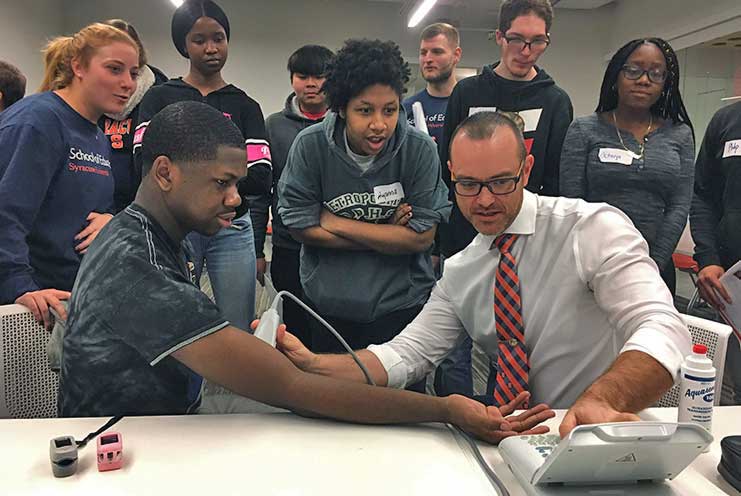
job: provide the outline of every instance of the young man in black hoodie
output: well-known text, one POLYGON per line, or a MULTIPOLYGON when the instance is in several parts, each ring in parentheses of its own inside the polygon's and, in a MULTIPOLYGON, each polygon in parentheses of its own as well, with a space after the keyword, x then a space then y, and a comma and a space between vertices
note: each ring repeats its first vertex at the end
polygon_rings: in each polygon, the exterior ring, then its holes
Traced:
MULTIPOLYGON (((731 303, 729 294, 719 279, 724 272, 741 259, 741 102, 719 109, 708 125, 696 162, 694 193, 690 213, 690 224, 692 237, 695 242, 695 259, 699 265, 698 288, 702 297, 717 309, 724 309, 724 302, 731 303)), ((736 405, 741 403, 741 350, 738 339, 732 336, 726 363, 726 377, 730 376, 733 384, 736 405)))
MULTIPOLYGON (((299 262, 301 245, 290 234, 278 214, 278 182, 284 169, 290 148, 299 132, 309 126, 322 121, 328 109, 325 94, 322 90, 327 65, 334 54, 327 47, 316 45, 305 45, 294 52, 289 58, 287 66, 293 91, 286 100, 284 109, 269 116, 265 122, 272 155, 273 170, 272 209, 272 251, 271 272, 272 282, 277 290, 286 290, 297 296, 302 294, 299 272, 299 262)), ((308 324, 303 311, 293 301, 283 300, 284 321, 290 329, 301 335, 302 342, 310 342, 308 324)))
MULTIPOLYGON (((549 0, 506 0, 501 7, 496 40, 501 49, 501 61, 484 67, 480 75, 464 79, 457 84, 449 98, 440 153, 444 179, 450 185, 450 175, 447 165, 449 157, 449 142, 454 130, 466 117, 479 111, 488 110, 519 114, 524 124, 524 135, 528 152, 534 156, 535 161, 527 189, 535 193, 553 196, 558 196, 559 166, 562 144, 573 115, 573 107, 568 96, 543 69, 535 65, 550 43, 549 33, 553 17, 553 10, 549 0)), ((440 226, 439 237, 441 252, 445 257, 450 257, 468 245, 477 233, 454 203, 449 223, 440 226)))

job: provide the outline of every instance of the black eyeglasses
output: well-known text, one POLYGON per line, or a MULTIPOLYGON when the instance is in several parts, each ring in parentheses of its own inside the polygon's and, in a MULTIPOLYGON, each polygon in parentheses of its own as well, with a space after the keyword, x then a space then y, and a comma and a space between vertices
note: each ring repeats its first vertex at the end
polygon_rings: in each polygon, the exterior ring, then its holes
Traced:
POLYGON ((662 69, 656 68, 645 70, 640 67, 628 64, 626 64, 621 69, 625 78, 631 80, 639 80, 644 74, 648 75, 648 79, 653 83, 662 84, 665 82, 667 75, 667 71, 662 69))
POLYGON ((485 186, 492 195, 506 195, 515 191, 517 185, 521 179, 524 162, 522 162, 516 176, 499 178, 487 181, 472 181, 474 180, 450 181, 453 185, 455 193, 464 197, 474 197, 479 195, 485 186))
POLYGON ((521 37, 517 36, 509 36, 505 35, 504 38, 508 44, 519 51, 524 50, 525 46, 529 48, 531 52, 542 52, 550 45, 550 38, 538 38, 528 41, 521 37))

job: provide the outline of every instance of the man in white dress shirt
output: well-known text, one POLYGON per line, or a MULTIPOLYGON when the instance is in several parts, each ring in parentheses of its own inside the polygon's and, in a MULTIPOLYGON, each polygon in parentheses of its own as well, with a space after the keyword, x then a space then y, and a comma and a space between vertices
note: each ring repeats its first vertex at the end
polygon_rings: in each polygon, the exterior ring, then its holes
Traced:
MULTIPOLYGON (((471 115, 458 127, 451 141, 449 166, 460 210, 480 233, 467 248, 447 261, 445 272, 420 315, 390 342, 358 352, 378 385, 400 388, 419 380, 431 371, 467 334, 486 351, 495 365, 502 346, 516 339, 501 340, 495 318, 495 281, 501 254, 495 242, 499 235, 517 235, 511 247, 522 307, 516 312, 524 330, 525 370, 524 384, 533 404, 543 402, 555 408, 570 408, 559 430, 562 436, 579 424, 639 419, 635 413, 655 403, 675 382, 684 356, 690 353, 691 338, 653 261, 649 257, 647 244, 623 212, 604 203, 589 203, 575 199, 537 196, 525 190, 534 157, 527 155, 520 130, 507 118, 491 111, 471 115)), ((288 332, 279 337, 280 349, 304 371, 364 382, 360 370, 348 355, 314 355, 288 332)))

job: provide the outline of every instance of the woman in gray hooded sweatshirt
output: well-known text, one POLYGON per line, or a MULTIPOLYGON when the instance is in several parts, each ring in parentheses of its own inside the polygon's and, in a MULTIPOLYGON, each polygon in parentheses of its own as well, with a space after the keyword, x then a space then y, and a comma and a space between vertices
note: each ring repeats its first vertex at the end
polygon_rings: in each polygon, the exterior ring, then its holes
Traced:
MULTIPOLYGON (((387 341, 400 332, 421 310, 435 281, 430 259, 430 250, 438 224, 447 220, 450 210, 447 188, 442 180, 436 146, 431 138, 408 125, 400 100, 410 72, 396 43, 376 40, 348 40, 330 64, 324 86, 331 109, 322 123, 302 131, 293 143, 279 185, 279 214, 295 239, 302 243, 300 270, 301 282, 308 303, 330 322, 354 349, 387 341)), ((329 332, 312 321, 312 350, 318 352, 340 352, 340 345, 329 332)))

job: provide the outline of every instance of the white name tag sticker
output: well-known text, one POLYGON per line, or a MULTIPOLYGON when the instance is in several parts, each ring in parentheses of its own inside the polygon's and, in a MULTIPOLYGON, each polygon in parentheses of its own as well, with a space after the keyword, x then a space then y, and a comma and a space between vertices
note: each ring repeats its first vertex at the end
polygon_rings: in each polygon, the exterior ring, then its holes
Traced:
POLYGON ((729 141, 725 143, 724 150, 722 158, 737 156, 741 156, 741 140, 732 140, 734 141, 729 141))
POLYGON ((470 116, 480 112, 486 112, 484 111, 492 112, 496 112, 497 108, 498 107, 470 107, 469 110, 468 116, 470 116))
POLYGON ((524 125, 523 133, 534 132, 537 128, 543 111, 542 107, 538 109, 525 110, 518 112, 519 116, 523 119, 524 125))
POLYGON ((387 185, 381 185, 374 187, 374 193, 375 203, 379 205, 384 205, 395 206, 399 205, 404 197, 404 191, 401 183, 399 182, 387 185))
POLYGON ((634 159, 633 154, 625 150, 618 149, 614 148, 600 148, 599 153, 599 158, 602 163, 615 163, 622 164, 628 166, 632 164, 634 159))

